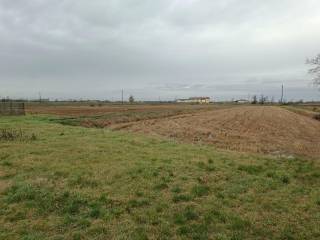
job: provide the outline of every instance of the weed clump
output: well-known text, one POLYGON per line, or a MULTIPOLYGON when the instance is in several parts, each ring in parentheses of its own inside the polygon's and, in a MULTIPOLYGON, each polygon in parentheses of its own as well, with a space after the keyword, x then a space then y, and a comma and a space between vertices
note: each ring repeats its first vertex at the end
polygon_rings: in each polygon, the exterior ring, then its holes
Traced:
POLYGON ((290 178, 286 175, 282 175, 284 176, 280 176, 282 177, 280 178, 283 183, 285 184, 289 184, 290 182, 290 178))
POLYGON ((39 212, 59 212, 67 214, 74 215, 79 213, 82 207, 87 207, 88 204, 86 199, 83 198, 79 195, 71 195, 68 191, 61 194, 54 194, 50 189, 42 188, 39 186, 34 186, 30 184, 22 183, 17 183, 10 187, 5 193, 7 202, 12 204, 13 203, 18 203, 23 202, 28 203, 28 206, 35 207, 41 211, 39 212))
POLYGON ((182 236, 185 236, 189 239, 208 239, 208 232, 209 230, 207 225, 206 224, 202 224, 196 223, 194 224, 181 226, 178 230, 178 234, 182 236))
POLYGON ((186 223, 188 221, 196 220, 200 217, 199 216, 195 211, 192 206, 187 206, 182 212, 175 214, 174 218, 174 222, 177 224, 181 225, 186 223))
POLYGON ((196 197, 200 197, 205 196, 209 194, 209 187, 205 185, 197 185, 193 187, 192 190, 192 194, 196 197))
POLYGON ((131 199, 133 200, 129 200, 128 203, 128 207, 131 208, 136 208, 150 205, 150 201, 147 199, 131 199))
POLYGON ((213 166, 213 162, 210 158, 208 161, 208 164, 207 164, 203 162, 198 162, 197 164, 199 168, 208 171, 206 172, 211 172, 215 170, 215 167, 213 166))
POLYGON ((174 186, 171 190, 171 192, 176 193, 181 193, 182 191, 182 189, 178 186, 174 186))
POLYGON ((163 182, 164 183, 160 183, 154 186, 154 189, 157 190, 163 190, 168 188, 169 187, 168 184, 167 184, 163 182))
POLYGON ((263 170, 262 166, 250 165, 240 165, 238 168, 238 170, 246 172, 249 174, 254 175, 256 175, 262 172, 263 172, 263 170))
POLYGON ((93 188, 94 188, 98 186, 98 182, 94 180, 93 180, 81 175, 76 175, 70 178, 69 183, 71 186, 78 186, 82 188, 88 187, 93 188))
POLYGON ((186 208, 183 214, 184 214, 184 216, 188 221, 193 220, 199 219, 197 218, 199 217, 198 214, 194 211, 193 207, 189 206, 187 207, 186 208))
POLYGON ((4 166, 12 166, 12 162, 8 161, 9 160, 4 160, 1 165, 4 166))
POLYGON ((193 198, 189 195, 183 194, 177 194, 173 196, 173 202, 177 203, 178 202, 185 202, 193 200, 191 199, 193 198))
POLYGON ((236 216, 230 216, 231 223, 230 228, 234 231, 245 231, 250 228, 251 224, 248 220, 244 219, 241 218, 241 217, 234 215, 236 216))
POLYGON ((102 213, 101 210, 101 206, 98 204, 96 203, 91 205, 91 209, 89 215, 90 217, 94 218, 98 218, 100 217, 102 213))
POLYGON ((35 134, 33 132, 31 135, 27 134, 23 131, 21 129, 17 130, 13 129, 0 129, 0 141, 18 141, 25 142, 37 140, 37 138, 35 134))
POLYGON ((8 189, 6 193, 7 197, 6 200, 10 203, 15 203, 28 200, 33 200, 38 196, 40 192, 36 189, 31 186, 31 185, 26 184, 20 185, 14 185, 10 188, 8 189))

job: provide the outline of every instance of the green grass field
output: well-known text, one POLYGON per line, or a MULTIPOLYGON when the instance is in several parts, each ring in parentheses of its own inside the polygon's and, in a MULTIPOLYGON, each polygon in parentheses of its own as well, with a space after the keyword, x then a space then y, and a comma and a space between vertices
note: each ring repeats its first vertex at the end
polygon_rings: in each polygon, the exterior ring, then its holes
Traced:
POLYGON ((158 139, 103 129, 75 127, 52 123, 46 117, 28 116, 24 117, 0 117, 0 129, 21 129, 25 138, 0 139, 0 239, 136 239, 234 239, 320 239, 320 163, 315 160, 270 157, 219 151, 210 146, 179 144, 168 140, 158 139))

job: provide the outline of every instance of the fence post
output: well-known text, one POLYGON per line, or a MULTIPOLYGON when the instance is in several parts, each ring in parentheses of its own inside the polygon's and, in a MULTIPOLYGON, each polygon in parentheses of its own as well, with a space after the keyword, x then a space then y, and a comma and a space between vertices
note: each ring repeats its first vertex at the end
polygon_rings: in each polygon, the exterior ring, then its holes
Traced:
POLYGON ((22 106, 22 114, 25 115, 25 103, 23 101, 22 106))
POLYGON ((13 104, 11 100, 10 103, 9 107, 10 111, 10 115, 13 115, 14 111, 13 110, 13 104))

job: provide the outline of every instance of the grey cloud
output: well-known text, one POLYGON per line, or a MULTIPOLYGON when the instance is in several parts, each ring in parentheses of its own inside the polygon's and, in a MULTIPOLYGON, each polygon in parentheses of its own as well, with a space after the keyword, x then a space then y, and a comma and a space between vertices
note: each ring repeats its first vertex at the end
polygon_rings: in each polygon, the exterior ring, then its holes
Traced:
POLYGON ((282 83, 302 91, 292 91, 292 98, 317 98, 317 91, 310 86, 304 63, 305 58, 320 52, 319 46, 320 32, 316 31, 320 25, 320 17, 318 13, 320 2, 315 0, 293 0, 271 1, 253 0, 246 1, 236 0, 174 0, 153 1, 141 0, 110 1, 64 0, 60 1, 50 0, 0 0, 0 80, 2 87, 0 94, 15 95, 32 96, 41 90, 51 97, 78 98, 85 96, 102 99, 116 97, 118 90, 124 88, 139 95, 140 99, 149 99, 160 94, 165 98, 170 98, 189 95, 203 95, 233 97, 262 92, 261 86, 267 86, 271 94, 282 83))

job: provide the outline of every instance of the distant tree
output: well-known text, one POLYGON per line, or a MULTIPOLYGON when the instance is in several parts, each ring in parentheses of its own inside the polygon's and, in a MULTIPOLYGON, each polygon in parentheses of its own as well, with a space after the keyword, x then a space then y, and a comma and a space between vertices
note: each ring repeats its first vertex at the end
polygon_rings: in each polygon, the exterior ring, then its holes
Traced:
POLYGON ((129 98, 129 103, 134 103, 135 100, 133 96, 131 94, 129 98))
POLYGON ((269 103, 269 98, 270 97, 266 96, 264 98, 264 103, 269 103))
POLYGON ((275 100, 274 101, 274 96, 272 96, 270 102, 272 104, 274 104, 275 100))
POLYGON ((309 70, 309 74, 313 75, 313 79, 312 79, 314 84, 320 87, 320 54, 317 55, 317 56, 311 59, 307 59, 306 63, 312 66, 309 70))
POLYGON ((261 95, 259 99, 259 104, 265 104, 267 102, 268 98, 267 96, 261 95))
POLYGON ((252 104, 257 104, 258 100, 257 102, 257 96, 255 94, 252 99, 252 103, 251 101, 252 104))

